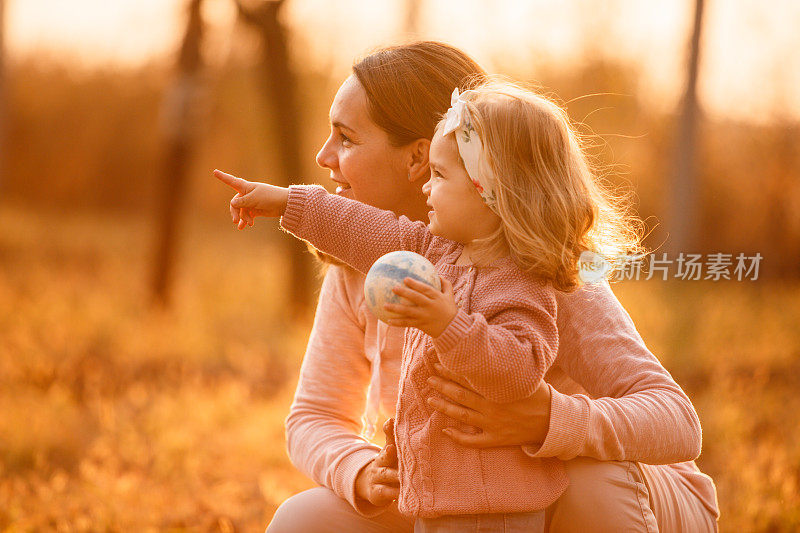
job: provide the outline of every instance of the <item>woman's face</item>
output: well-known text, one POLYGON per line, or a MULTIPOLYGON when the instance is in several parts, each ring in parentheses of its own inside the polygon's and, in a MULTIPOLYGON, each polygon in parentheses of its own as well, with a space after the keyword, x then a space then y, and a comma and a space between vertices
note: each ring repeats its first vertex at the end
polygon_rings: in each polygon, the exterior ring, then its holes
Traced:
POLYGON ((421 192, 422 179, 409 180, 409 170, 412 160, 411 147, 395 147, 390 144, 388 134, 372 121, 369 115, 366 93, 355 76, 351 75, 338 90, 330 110, 331 133, 316 157, 317 163, 322 167, 330 170, 330 177, 337 185, 337 193, 382 209, 386 209, 417 219, 422 219, 426 213, 425 198, 421 192))

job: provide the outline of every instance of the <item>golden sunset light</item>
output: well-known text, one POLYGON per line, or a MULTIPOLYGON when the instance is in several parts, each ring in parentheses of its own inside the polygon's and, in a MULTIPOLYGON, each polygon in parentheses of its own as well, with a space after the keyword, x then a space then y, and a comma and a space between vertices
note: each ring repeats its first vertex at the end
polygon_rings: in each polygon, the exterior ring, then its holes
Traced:
MULTIPOLYGON (((572 61, 588 51, 638 63, 646 73, 642 88, 665 106, 674 106, 681 84, 682 51, 691 17, 689 0, 674 2, 619 0, 609 2, 574 0, 563 2, 508 0, 492 3, 439 0, 423 4, 419 35, 451 42, 466 49, 486 62, 537 65, 544 61, 572 61)), ((800 117, 800 46, 794 29, 800 20, 800 4, 791 0, 776 0, 767 7, 747 0, 709 1, 701 87, 702 104, 709 112, 759 121, 770 120, 777 109, 800 117)), ((130 66, 172 55, 178 38, 183 6, 176 0, 76 0, 69 2, 50 0, 8 0, 8 48, 12 57, 40 53, 89 65, 116 64, 130 66)), ((319 61, 349 64, 343 58, 358 55, 377 44, 403 38, 404 4, 398 0, 371 2, 352 0, 333 3, 317 0, 297 0, 288 5, 287 17, 302 43, 314 49, 319 61)), ((203 8, 218 42, 226 45, 234 31, 235 11, 231 0, 209 0, 203 8)))
POLYGON ((800 532, 800 374, 800 1, 783 0, 0 0, 0 531, 326 532, 501 531, 800 532))

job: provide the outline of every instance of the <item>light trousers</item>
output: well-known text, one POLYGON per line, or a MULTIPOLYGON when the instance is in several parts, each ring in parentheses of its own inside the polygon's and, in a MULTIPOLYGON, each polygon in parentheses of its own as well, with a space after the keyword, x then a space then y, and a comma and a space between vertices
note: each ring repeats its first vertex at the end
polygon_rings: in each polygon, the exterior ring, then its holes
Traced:
MULTIPOLYGON (((585 456, 563 462, 571 484, 559 499, 543 511, 544 516, 512 514, 474 515, 441 518, 433 521, 417 521, 416 531, 491 532, 539 531, 553 533, 622 533, 626 532, 701 533, 718 531, 716 518, 694 494, 661 467, 626 461, 599 461, 585 456), (648 476, 643 475, 642 467, 647 467, 648 476)), ((267 533, 330 533, 415 532, 415 520, 400 514, 394 503, 378 516, 367 518, 357 513, 349 503, 323 486, 296 494, 280 505, 267 529, 267 533)))

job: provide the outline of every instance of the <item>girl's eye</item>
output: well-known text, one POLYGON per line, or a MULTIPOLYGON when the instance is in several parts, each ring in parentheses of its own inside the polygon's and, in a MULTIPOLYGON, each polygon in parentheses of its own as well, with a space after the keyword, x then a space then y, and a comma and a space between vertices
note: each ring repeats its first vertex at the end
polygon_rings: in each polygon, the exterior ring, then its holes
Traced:
POLYGON ((344 134, 342 133, 340 133, 341 140, 343 144, 350 144, 352 143, 351 139, 344 134))

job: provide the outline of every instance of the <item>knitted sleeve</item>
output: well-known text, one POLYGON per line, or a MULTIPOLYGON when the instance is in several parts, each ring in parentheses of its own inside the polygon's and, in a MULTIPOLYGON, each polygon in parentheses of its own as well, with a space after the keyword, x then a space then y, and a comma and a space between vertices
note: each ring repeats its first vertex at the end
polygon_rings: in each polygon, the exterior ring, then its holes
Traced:
POLYGON ((465 379, 475 391, 487 398, 498 403, 509 402, 529 396, 537 389, 544 375, 556 358, 559 343, 556 321, 556 302, 552 289, 545 286, 521 286, 506 291, 497 286, 499 297, 492 303, 497 312, 467 314, 462 308, 443 332, 432 341, 442 365, 465 379))
POLYGON ((323 282, 314 323, 305 354, 293 403, 286 421, 286 434, 289 457, 294 465, 316 482, 328 488, 347 501, 362 515, 372 516, 385 510, 355 496, 355 480, 359 471, 379 453, 379 448, 360 436, 361 426, 360 419, 365 407, 366 391, 370 377, 370 363, 364 353, 364 331, 349 301, 344 267, 330 267, 323 282))
POLYGON ((558 301, 560 344, 558 362, 572 379, 582 386, 591 396, 562 394, 552 387, 550 426, 542 446, 523 446, 525 452, 534 457, 556 457, 565 461, 580 455, 603 460, 629 460, 652 464, 670 464, 694 460, 701 454, 702 434, 699 418, 690 400, 670 374, 647 348, 628 314, 619 302, 606 282, 568 294, 559 294, 558 301))
POLYGON ((287 207, 281 221, 281 226, 299 238, 310 242, 314 247, 343 261, 365 274, 375 261, 384 254, 399 250, 409 250, 423 255, 435 263, 445 251, 450 249, 446 243, 450 242, 432 235, 423 222, 413 221, 404 216, 399 217, 392 212, 379 209, 357 201, 331 194, 319 186, 295 186, 290 186, 287 207))

